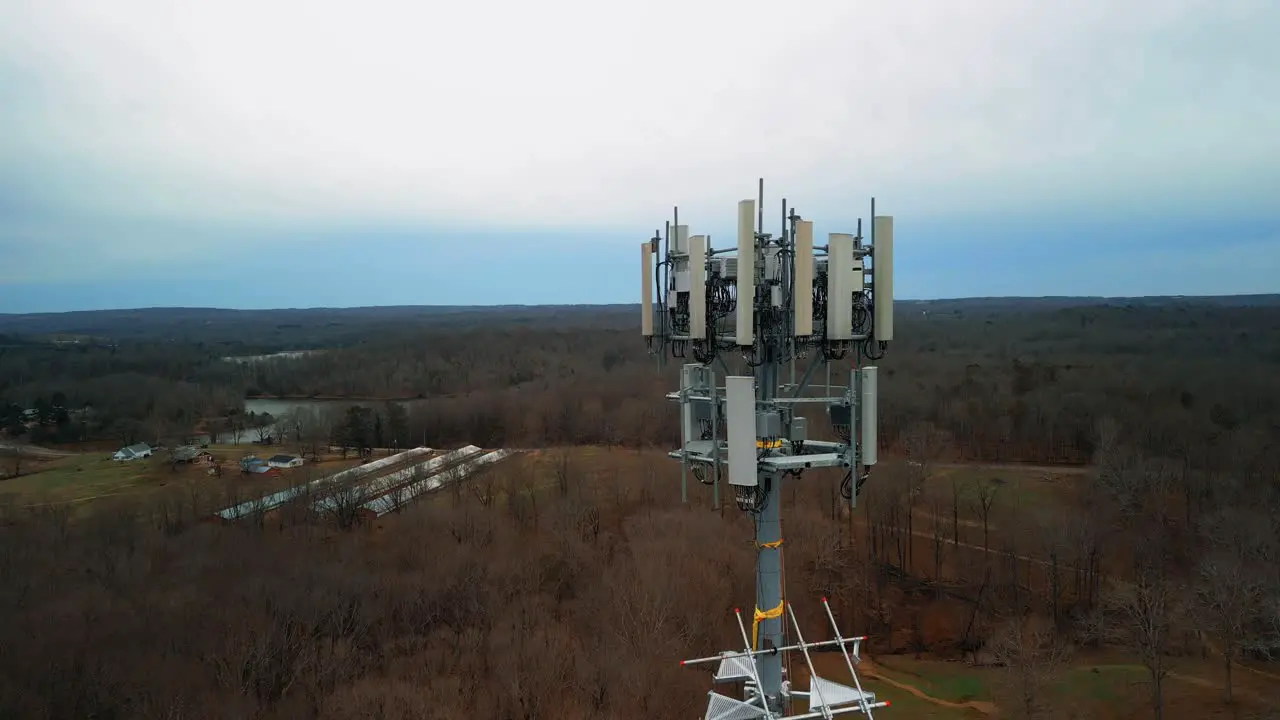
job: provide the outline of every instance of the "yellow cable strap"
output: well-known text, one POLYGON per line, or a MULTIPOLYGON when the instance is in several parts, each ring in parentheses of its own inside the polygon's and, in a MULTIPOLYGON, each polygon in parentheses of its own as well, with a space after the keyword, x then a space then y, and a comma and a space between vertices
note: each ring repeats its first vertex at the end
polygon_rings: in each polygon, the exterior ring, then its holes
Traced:
POLYGON ((757 637, 758 625, 762 620, 780 618, 784 610, 784 602, 781 601, 776 607, 767 611, 763 611, 755 607, 752 631, 752 650, 757 649, 757 637))
MULTIPOLYGON (((771 610, 765 611, 755 607, 752 630, 752 648, 757 650, 757 643, 758 625, 762 620, 780 618, 784 611, 784 602, 780 601, 778 605, 771 610)), ((767 549, 765 548, 780 549, 783 544, 784 540, 781 538, 775 541, 764 543, 757 543, 758 549, 767 549)))

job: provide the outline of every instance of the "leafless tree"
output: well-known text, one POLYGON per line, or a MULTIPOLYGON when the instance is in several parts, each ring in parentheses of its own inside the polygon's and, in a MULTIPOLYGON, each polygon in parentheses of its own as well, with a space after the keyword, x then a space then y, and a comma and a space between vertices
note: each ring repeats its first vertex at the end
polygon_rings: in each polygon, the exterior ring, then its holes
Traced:
POLYGON ((238 445, 243 435, 245 429, 243 417, 237 413, 232 415, 228 419, 228 423, 234 446, 238 445))
POLYGON ((486 508, 491 507, 497 498, 498 490, 495 473, 491 472, 479 472, 471 477, 468 482, 470 485, 473 493, 482 506, 486 508))
POLYGON ((1094 509, 1112 515, 1121 528, 1132 530, 1136 524, 1153 521, 1156 514, 1164 514, 1163 509, 1152 504, 1163 505, 1166 500, 1164 490, 1170 480, 1163 463, 1145 457, 1133 447, 1119 444, 1114 438, 1115 428, 1112 423, 1102 422, 1100 431, 1099 448, 1095 455, 1094 480, 1104 501, 1096 505, 1094 509))
POLYGON ((350 529, 359 523, 362 518, 361 514, 363 506, 368 500, 368 488, 362 481, 350 481, 341 483, 324 499, 323 504, 326 511, 335 521, 338 526, 343 529, 350 529))
POLYGON ((1061 607, 1063 594, 1062 581, 1063 567, 1067 561, 1068 555, 1074 548, 1070 522, 1057 507, 1049 507, 1036 513, 1034 527, 1040 553, 1047 559, 1048 591, 1050 610, 1054 628, 1060 627, 1062 616, 1061 607))
POLYGON ((946 544, 946 528, 944 524, 943 515, 945 507, 941 498, 935 497, 932 502, 930 513, 931 517, 931 532, 934 560, 934 579, 937 583, 942 581, 942 571, 944 551, 946 544))
POLYGON ((954 545, 959 545, 960 510, 961 506, 967 503, 970 494, 972 490, 972 483, 968 481, 967 477, 960 473, 953 473, 950 480, 951 498, 951 519, 952 541, 954 545))
POLYGON ((260 443, 264 443, 271 438, 275 425, 274 421, 269 414, 265 413, 255 418, 255 431, 257 439, 260 443))
POLYGON ((303 438, 302 426, 303 422, 302 417, 307 411, 304 407, 296 407, 275 417, 274 423, 279 432, 278 443, 282 443, 287 440, 293 447, 296 454, 301 457, 307 456, 305 444, 303 438))
POLYGON ((1002 481, 995 479, 991 479, 985 482, 978 483, 973 497, 976 507, 980 514, 983 532, 983 548, 984 556, 990 554, 990 516, 999 490, 1002 485, 1002 481))
POLYGON ((1056 706, 1048 691, 1058 678, 1071 653, 1070 647, 1059 639, 1051 624, 1033 616, 1019 615, 1007 621, 998 628, 989 644, 994 659, 1004 670, 1004 688, 1010 699, 1007 708, 1013 717, 1022 720, 1055 717, 1056 706))
POLYGON ((204 500, 205 496, 202 483, 200 479, 196 479, 187 483, 187 497, 189 501, 189 510, 190 514, 193 518, 198 517, 204 510, 204 500))
POLYGON ((463 483, 459 481, 460 477, 456 467, 448 470, 441 474, 442 481, 447 487, 452 499, 452 505, 456 508, 462 505, 463 497, 463 483))
POLYGON ((567 448, 559 448, 551 455, 551 464, 556 484, 557 492, 560 497, 566 497, 570 490, 570 482, 573 472, 570 453, 567 448))
MULTIPOLYGON (((537 492, 538 488, 538 476, 534 469, 521 463, 505 469, 502 474, 505 481, 503 490, 507 509, 513 519, 522 527, 531 526, 536 529, 539 520, 537 492)), ((497 470, 490 464, 479 471, 480 476, 494 474, 497 470)))
POLYGON ((19 444, 14 446, 9 453, 12 463, 12 470, 11 477, 15 478, 21 476, 23 468, 23 463, 26 452, 22 445, 19 444))
POLYGON ((217 444, 221 442, 222 438, 221 436, 227 432, 228 424, 224 418, 216 417, 205 420, 205 429, 209 437, 209 444, 217 444))
POLYGON ((1195 580, 1194 617, 1204 630, 1214 637, 1222 656, 1224 676, 1224 701, 1229 704, 1233 701, 1233 666, 1245 649, 1270 644, 1264 619, 1275 581, 1275 557, 1271 541, 1274 537, 1269 517, 1253 509, 1230 507, 1218 511, 1207 520, 1205 533, 1208 549, 1197 564, 1195 580))
POLYGON ((164 406, 156 405, 153 408, 147 419, 147 426, 151 433, 150 441, 152 445, 171 445, 168 441, 172 426, 169 418, 166 414, 164 406))
POLYGON ((944 455, 951 442, 949 435, 931 422, 916 422, 903 433, 901 440, 909 466, 913 468, 920 482, 928 479, 934 471, 937 463, 944 455))
POLYGON ((869 549, 877 562, 896 565, 901 571, 906 569, 906 539, 903 533, 908 490, 904 483, 899 480, 900 476, 896 475, 868 483, 860 495, 860 509, 866 513, 869 538, 869 549))
POLYGON ((289 489, 286 500, 279 509, 278 514, 281 527, 300 526, 311 527, 314 523, 317 513, 315 502, 317 495, 316 489, 312 482, 314 470, 312 466, 304 465, 303 472, 303 481, 289 489))
POLYGON ((914 535, 914 511, 924 493, 925 485, 933 474, 936 462, 942 456, 949 441, 945 434, 931 423, 920 422, 910 426, 901 438, 907 460, 905 473, 906 493, 904 500, 904 507, 906 518, 907 556, 905 569, 909 570, 913 562, 911 547, 915 547, 911 539, 914 535))
MULTIPOLYGON (((521 463, 510 471, 519 479, 521 493, 529 505, 532 516, 532 522, 534 530, 538 528, 540 519, 538 494, 540 489, 538 481, 539 477, 531 466, 521 463)), ((568 488, 568 472, 566 469, 564 489, 567 494, 568 488)), ((559 475, 557 481, 557 488, 561 487, 559 475)))
MULTIPOLYGON (((314 461, 318 460, 322 445, 326 442, 329 435, 325 413, 320 412, 313 408, 305 407, 299 407, 294 409, 288 425, 291 429, 293 441, 299 454, 314 461)), ((286 425, 282 420, 281 425, 286 425)))
POLYGON ((164 492, 157 496, 151 509, 152 519, 155 527, 167 536, 178 535, 186 529, 189 518, 185 517, 183 499, 178 493, 164 492))
POLYGON ((384 493, 383 498, 390 512, 400 512, 407 504, 411 496, 411 491, 427 479, 427 472, 419 465, 414 467, 410 481, 396 483, 384 493))
POLYGON ((187 461, 178 459, 176 446, 170 445, 165 449, 165 459, 171 473, 176 473, 178 469, 178 465, 187 461))
POLYGON ((1113 618, 1109 624, 1109 636, 1135 649, 1150 676, 1153 713, 1156 720, 1163 719, 1164 683, 1169 671, 1167 659, 1175 633, 1184 617, 1187 608, 1184 594, 1159 558, 1140 557, 1132 582, 1114 582, 1106 601, 1108 613, 1113 618))
POLYGON ((250 503, 247 513, 240 519, 247 520, 249 524, 258 529, 263 529, 265 526, 265 516, 268 509, 265 497, 260 490, 250 503))

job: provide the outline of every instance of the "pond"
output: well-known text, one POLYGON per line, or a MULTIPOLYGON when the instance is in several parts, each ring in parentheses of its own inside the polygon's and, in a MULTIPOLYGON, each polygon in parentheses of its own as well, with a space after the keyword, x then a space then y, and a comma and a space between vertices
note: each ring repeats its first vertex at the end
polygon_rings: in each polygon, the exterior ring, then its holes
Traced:
MULTIPOLYGON (((353 405, 380 408, 388 401, 380 400, 326 399, 299 398, 295 399, 267 398, 249 398, 244 401, 242 413, 260 415, 266 413, 277 419, 293 413, 297 409, 314 409, 318 410, 339 409, 353 405)), ((224 444, 233 444, 234 438, 231 432, 222 432, 215 438, 205 435, 195 436, 194 440, 199 443, 224 444)), ((250 445, 258 436, 257 430, 247 430, 240 435, 240 445, 250 445)), ((414 404, 424 403, 423 399, 393 401, 409 410, 414 404)), ((273 427, 271 435, 279 435, 278 430, 273 427)))

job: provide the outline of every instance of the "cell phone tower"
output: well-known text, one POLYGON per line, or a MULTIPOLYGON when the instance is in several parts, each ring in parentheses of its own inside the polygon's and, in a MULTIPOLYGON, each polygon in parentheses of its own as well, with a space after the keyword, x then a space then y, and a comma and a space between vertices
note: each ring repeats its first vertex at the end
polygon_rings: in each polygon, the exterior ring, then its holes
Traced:
POLYGON ((784 478, 798 479, 807 468, 844 468, 840 492, 852 508, 877 459, 877 367, 864 362, 880 360, 893 336, 893 217, 876 215, 874 197, 871 201, 870 238, 863 238, 861 218, 854 232, 830 232, 826 245, 815 245, 813 224, 782 200, 782 227, 778 237, 764 231, 764 182, 760 179, 757 198, 738 202, 736 245, 716 250, 707 235, 690 235, 676 208, 665 231, 642 243, 642 335, 662 365, 668 357, 693 360, 681 367, 680 391, 666 395, 680 405, 682 446, 668 455, 681 461, 681 501, 688 503, 688 475, 712 487, 713 505, 719 508, 721 477, 725 470, 738 508, 753 515, 756 539, 756 603, 750 636, 737 615, 746 649, 683 662, 687 665, 719 662, 714 681, 744 683, 742 701, 711 691, 706 718, 823 718, 885 706, 863 691, 855 671, 861 638, 843 638, 827 603, 822 601, 836 639, 805 644, 790 604, 784 602, 781 567, 781 488, 784 478), (838 645, 857 686, 850 688, 815 675, 809 649, 838 645), (824 405, 838 442, 809 440, 808 419, 796 413, 802 404, 824 405), (805 656, 811 680, 809 692, 792 691, 784 673, 784 654, 798 650, 805 656), (785 645, 783 614, 789 613, 798 643, 785 645), (809 698, 809 712, 787 714, 794 697, 809 698), (738 375, 730 372, 729 361, 745 367, 738 375), (812 381, 819 369, 825 372, 824 385, 812 381), (808 363, 798 381, 796 364, 808 363))

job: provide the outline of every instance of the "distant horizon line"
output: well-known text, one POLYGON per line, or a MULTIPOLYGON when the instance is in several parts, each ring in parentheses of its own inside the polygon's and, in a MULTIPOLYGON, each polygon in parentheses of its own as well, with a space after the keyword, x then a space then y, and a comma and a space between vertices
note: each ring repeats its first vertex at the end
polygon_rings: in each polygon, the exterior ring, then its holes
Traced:
MULTIPOLYGON (((452 305, 442 304, 321 306, 297 307, 227 308, 207 306, 171 306, 159 305, 140 307, 86 309, 13 313, 0 312, 0 317, 10 318, 88 313, 175 311, 192 311, 234 313, 364 310, 430 309, 445 310, 470 310, 587 308, 618 309, 639 306, 638 302, 596 303, 484 304, 452 305)), ((1280 298, 1280 292, 1274 293, 1246 293, 1205 295, 1191 294, 1161 295, 1047 295, 971 296, 940 298, 895 298, 894 303, 942 303, 966 301, 1122 301, 1162 299, 1175 300, 1179 299, 1198 300, 1266 298, 1280 298)))

